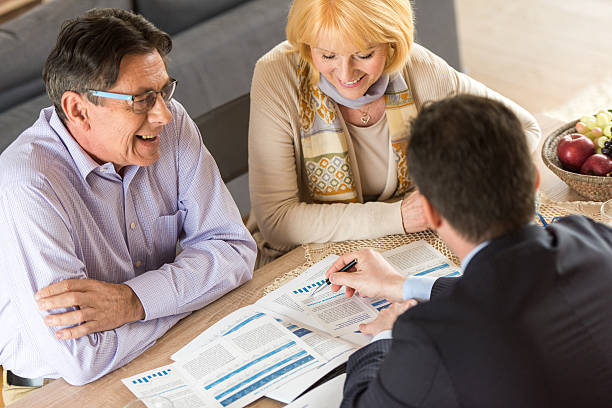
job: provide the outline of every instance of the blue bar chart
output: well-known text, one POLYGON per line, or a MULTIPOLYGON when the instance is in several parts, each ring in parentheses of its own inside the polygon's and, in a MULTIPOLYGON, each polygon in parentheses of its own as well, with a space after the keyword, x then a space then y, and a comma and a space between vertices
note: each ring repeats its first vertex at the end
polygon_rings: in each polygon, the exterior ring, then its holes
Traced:
POLYGON ((304 293, 308 293, 310 291, 315 289, 319 286, 325 284, 325 279, 321 279, 323 280, 313 282, 313 283, 306 285, 303 287, 293 291, 294 294, 304 293))
POLYGON ((379 311, 386 308, 390 306, 392 304, 386 299, 381 299, 383 300, 379 300, 372 303, 370 304, 374 307, 379 311))
POLYGON ((173 369, 167 368, 169 369, 158 371, 160 372, 149 374, 151 375, 144 376, 140 378, 133 380, 132 381, 133 384, 144 383, 148 383, 156 377, 160 377, 168 375, 172 370, 173 369))

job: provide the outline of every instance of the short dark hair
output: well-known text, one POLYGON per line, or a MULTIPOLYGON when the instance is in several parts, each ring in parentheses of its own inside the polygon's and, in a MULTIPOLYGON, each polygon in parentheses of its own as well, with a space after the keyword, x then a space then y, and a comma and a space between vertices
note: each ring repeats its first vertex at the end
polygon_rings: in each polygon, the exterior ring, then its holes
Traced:
MULTIPOLYGON (((126 10, 109 8, 89 10, 85 15, 67 21, 63 24, 55 46, 43 66, 43 77, 48 95, 55 107, 57 113, 63 121, 66 117, 61 105, 61 97, 67 90, 83 93, 90 89, 105 90, 112 88, 117 79, 122 58, 129 54, 145 54, 157 50, 164 60, 172 47, 172 41, 169 35, 157 28, 143 17, 126 10)), ((97 104, 99 99, 87 93, 89 100, 97 104)))
POLYGON ((514 113, 500 102, 471 95, 459 95, 424 106, 418 116, 413 120, 407 155, 410 174, 421 193, 426 197, 436 211, 461 235, 472 242, 479 242, 509 233, 533 220, 535 208, 535 197, 536 171, 530 155, 525 135, 520 122, 514 113))

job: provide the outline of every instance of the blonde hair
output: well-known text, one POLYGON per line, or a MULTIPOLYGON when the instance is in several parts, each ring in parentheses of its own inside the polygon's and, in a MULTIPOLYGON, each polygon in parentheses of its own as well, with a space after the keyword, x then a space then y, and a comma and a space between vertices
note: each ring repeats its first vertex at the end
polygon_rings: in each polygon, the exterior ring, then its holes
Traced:
POLYGON ((313 65, 311 47, 315 46, 323 34, 334 34, 350 41, 363 53, 374 43, 385 43, 389 45, 384 73, 390 73, 399 71, 407 61, 414 37, 414 28, 412 8, 409 0, 294 0, 290 9, 286 29, 287 39, 292 46, 310 65, 311 80, 316 83, 319 77, 319 73, 313 65))

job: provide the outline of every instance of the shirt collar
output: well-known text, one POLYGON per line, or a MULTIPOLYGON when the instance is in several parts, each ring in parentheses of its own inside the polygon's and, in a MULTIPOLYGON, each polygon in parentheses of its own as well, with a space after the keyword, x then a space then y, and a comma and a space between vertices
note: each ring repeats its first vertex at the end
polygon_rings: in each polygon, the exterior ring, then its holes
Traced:
POLYGON ((490 243, 490 241, 484 241, 472 249, 463 259, 461 263, 461 269, 464 273, 469 263, 476 254, 490 243))
POLYGON ((67 129, 59 117, 54 108, 52 115, 48 123, 61 139, 68 151, 83 179, 87 180, 87 176, 93 171, 99 168, 103 172, 114 172, 114 168, 113 164, 109 162, 102 165, 99 165, 77 142, 67 129))

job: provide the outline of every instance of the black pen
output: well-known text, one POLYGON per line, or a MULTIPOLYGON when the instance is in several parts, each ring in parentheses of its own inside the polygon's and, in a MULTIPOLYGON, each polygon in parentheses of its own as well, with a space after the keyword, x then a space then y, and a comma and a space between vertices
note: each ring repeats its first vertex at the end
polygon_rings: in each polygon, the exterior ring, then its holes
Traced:
MULTIPOLYGON (((346 272, 357 264, 357 261, 358 260, 354 259, 351 261, 339 270, 336 272, 346 272)), ((316 293, 322 288, 331 284, 331 282, 328 277, 325 280, 325 284, 322 284, 315 289, 314 291, 310 293, 310 296, 312 296, 316 293)))

